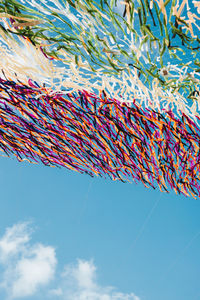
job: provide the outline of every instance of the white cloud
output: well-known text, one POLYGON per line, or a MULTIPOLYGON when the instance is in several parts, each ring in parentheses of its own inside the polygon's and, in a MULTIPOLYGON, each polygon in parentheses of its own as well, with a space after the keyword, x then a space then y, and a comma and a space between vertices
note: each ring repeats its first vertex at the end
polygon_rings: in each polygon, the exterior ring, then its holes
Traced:
POLYGON ((30 244, 31 239, 30 235, 32 231, 28 223, 21 223, 13 226, 14 227, 7 228, 6 232, 0 240, 0 261, 4 269, 2 276, 1 285, 5 290, 11 299, 20 298, 33 295, 44 285, 48 284, 54 275, 56 264, 56 259, 54 247, 46 246, 39 244, 30 244))
POLYGON ((49 283, 52 278, 53 278, 56 262, 54 250, 52 247, 45 246, 41 245, 38 245, 34 247, 36 248, 31 250, 30 257, 23 258, 18 262, 16 267, 14 271, 16 275, 16 279, 12 285, 12 294, 15 298, 24 296, 28 296, 34 294, 40 286, 49 283))
POLYGON ((4 235, 0 240, 0 259, 4 264, 6 260, 15 255, 19 252, 21 252, 26 244, 30 239, 30 228, 28 227, 28 223, 20 223, 13 226, 14 227, 7 228, 5 233, 4 235))
POLYGON ((5 233, 0 239, 0 266, 3 271, 0 274, 0 288, 6 292, 8 300, 20 299, 24 297, 33 297, 39 292, 43 292, 45 298, 63 300, 141 300, 133 293, 128 294, 119 292, 113 287, 100 285, 97 280, 97 269, 93 261, 77 260, 76 264, 65 265, 63 273, 57 274, 55 279, 55 270, 57 262, 55 250, 52 246, 47 246, 40 243, 33 243, 31 240, 31 235, 33 231, 29 223, 20 223, 6 229, 5 233))
POLYGON ((132 293, 128 294, 118 292, 115 288, 107 286, 103 287, 98 284, 96 279, 97 275, 96 272, 96 268, 93 262, 91 261, 78 260, 77 265, 67 265, 63 274, 62 275, 62 285, 56 290, 52 290, 51 292, 54 296, 54 298, 56 294, 60 299, 67 300, 141 300, 136 295, 132 293))

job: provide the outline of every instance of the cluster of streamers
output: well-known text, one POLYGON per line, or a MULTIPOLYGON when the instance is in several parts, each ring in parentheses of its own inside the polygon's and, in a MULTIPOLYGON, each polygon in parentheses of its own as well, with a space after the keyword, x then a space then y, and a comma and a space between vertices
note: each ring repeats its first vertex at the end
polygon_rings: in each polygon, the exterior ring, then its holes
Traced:
MULTIPOLYGON (((160 111, 163 109, 167 110, 171 109, 181 117, 182 112, 192 118, 198 115, 200 104, 200 98, 197 92, 195 95, 197 99, 188 105, 188 100, 180 92, 169 89, 164 90, 159 84, 157 79, 152 80, 151 87, 146 86, 138 76, 136 70, 133 70, 131 74, 124 71, 117 77, 105 74, 100 74, 87 70, 83 62, 77 66, 73 57, 68 55, 70 59, 68 64, 56 66, 53 61, 45 57, 38 47, 34 47, 29 40, 19 37, 17 41, 3 35, 4 46, 0 45, 0 69, 3 70, 2 76, 5 74, 7 78, 14 80, 18 79, 27 85, 30 78, 41 85, 45 84, 46 86, 50 87, 55 91, 65 90, 75 92, 87 88, 87 91, 98 94, 100 90, 105 90, 109 96, 123 102, 131 103, 134 97, 137 104, 160 111)), ((179 79, 185 78, 187 71, 187 66, 179 71, 179 79)), ((177 73, 176 66, 171 66, 175 73, 177 73)))
POLYGON ((83 173, 108 177, 114 180, 142 182, 146 186, 155 188, 157 184, 162 191, 173 190, 188 196, 199 197, 200 135, 199 129, 200 121, 200 40, 199 36, 200 26, 200 2, 195 0, 42 0, 0 0, 0 149, 9 156, 13 153, 19 161, 41 162, 50 166, 62 166, 83 173))
MULTIPOLYGON (((97 2, 92 1, 84 2, 76 1, 74 8, 71 2, 66 2, 66 6, 62 7, 58 1, 54 1, 54 7, 49 6, 51 2, 41 1, 30 1, 29 5, 36 6, 34 10, 15 1, 8 0, 5 2, 0 0, 0 18, 1 22, 0 33, 0 67, 9 78, 14 80, 17 73, 17 78, 25 83, 31 78, 41 84, 45 83, 54 90, 64 89, 74 91, 82 90, 87 86, 88 91, 99 94, 99 90, 104 90, 112 97, 129 103, 134 98, 139 105, 160 111, 164 109, 171 109, 179 115, 183 112, 193 119, 198 114, 200 102, 198 62, 198 49, 188 50, 182 61, 179 55, 178 65, 167 56, 165 67, 163 56, 169 54, 171 50, 165 46, 162 57, 157 49, 151 46, 151 40, 138 37, 139 31, 134 31, 136 42, 133 37, 133 32, 129 31, 128 36, 120 34, 120 28, 115 28, 112 22, 108 24, 108 15, 104 23, 99 24, 98 19, 89 18, 91 10, 83 9, 84 5, 92 5, 97 2), (51 15, 59 19, 62 14, 72 22, 79 22, 77 27, 83 31, 76 35, 76 42, 74 47, 72 41, 75 41, 75 36, 69 43, 70 27, 62 28, 56 25, 58 21, 50 22, 51 15), (100 63, 100 56, 95 56, 96 65, 93 58, 95 50, 91 57, 89 47, 98 43, 85 38, 83 43, 82 34, 86 34, 92 30, 90 37, 98 40, 102 66, 98 67, 100 63), (144 80, 144 76, 150 76, 151 69, 150 62, 155 72, 148 85, 144 80), (111 59, 112 63, 116 58, 123 68, 118 66, 117 70, 108 63, 111 59), (93 24, 106 27, 101 29, 102 39, 99 40, 99 30, 93 28, 93 24), (130 60, 124 57, 125 53, 125 48, 129 48, 130 60), (144 72, 136 65, 140 64, 141 58, 144 62, 144 72), (57 37, 53 35, 54 29, 60 32, 57 37), (197 56, 194 61, 189 61, 192 55, 197 56), (70 6, 77 12, 70 12, 70 6), (123 51, 119 52, 119 48, 124 46, 123 51), (196 71, 194 71, 192 66, 196 66, 196 71), (63 39, 57 38, 62 34, 63 39), (70 49, 65 48, 68 43, 70 49), (44 54, 49 51, 48 56, 44 54), (36 8, 40 9, 39 13, 36 8), (47 26, 48 22, 52 23, 47 26)), ((164 6, 170 5, 174 15, 181 4, 169 1, 164 6)), ((104 13, 120 16, 108 7, 108 2, 104 1, 104 13)), ((124 12, 124 4, 120 6, 118 1, 117 9, 124 12)), ((194 9, 199 10, 198 4, 194 0, 192 4, 194 9)), ((152 15, 159 2, 157 0, 153 4, 152 15)), ((184 55, 185 44, 181 42, 180 49, 184 55)), ((184 1, 179 10, 189 5, 184 1)), ((161 43, 162 36, 152 44, 161 43)), ((123 31, 127 30, 125 17, 123 31)), ((135 25, 132 21, 132 26, 140 28, 140 23, 135 25)), ((160 7, 158 16, 162 17, 162 11, 160 7)), ((105 16, 99 8, 98 14, 105 16)), ((137 20, 137 15, 134 9, 135 15, 134 20, 137 20)), ((128 16, 128 7, 125 11, 128 16)))
POLYGON ((56 93, 38 85, 30 80, 28 86, 12 81, 1 79, 0 84, 1 99, 0 104, 0 147, 6 155, 14 154, 19 161, 26 159, 32 162, 42 161, 46 165, 55 166, 62 166, 82 173, 86 173, 92 176, 97 175, 105 177, 109 176, 113 180, 142 182, 147 187, 154 187, 156 182, 162 191, 168 191, 169 187, 179 193, 194 196, 200 196, 200 174, 199 170, 200 150, 200 131, 195 123, 183 113, 181 121, 170 111, 166 111, 165 116, 153 110, 144 110, 132 101, 131 105, 109 98, 104 91, 98 96, 83 90, 78 93, 56 93))
POLYGON ((183 91, 187 97, 194 97, 195 92, 199 93, 199 79, 200 61, 198 57, 200 46, 199 30, 200 26, 200 8, 199 1, 191 0, 127 0, 123 1, 115 0, 68 0, 63 2, 59 0, 32 0, 28 1, 22 0, 1 0, 0 7, 0 15, 2 22, 1 30, 13 35, 28 38, 34 46, 39 47, 46 56, 67 64, 73 59, 78 67, 84 64, 84 69, 100 74, 106 74, 119 76, 122 72, 131 73, 133 69, 137 71, 137 75, 144 82, 150 85, 153 79, 157 79, 164 90, 172 88, 172 91, 183 91), (9 20, 10 24, 4 24, 5 20, 9 20), (170 65, 173 59, 174 64, 170 65), (179 75, 184 72, 184 76, 179 75))

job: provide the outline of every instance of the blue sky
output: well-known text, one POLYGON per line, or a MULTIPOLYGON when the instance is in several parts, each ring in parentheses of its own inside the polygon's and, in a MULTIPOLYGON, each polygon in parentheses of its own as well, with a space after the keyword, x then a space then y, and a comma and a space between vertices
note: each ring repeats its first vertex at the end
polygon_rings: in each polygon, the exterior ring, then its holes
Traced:
POLYGON ((0 173, 1 183, 0 238, 0 246, 1 284, 1 299, 32 299, 36 300, 47 299, 90 299, 94 298, 80 298, 86 293, 96 293, 94 299, 104 300, 103 295, 107 296, 106 300, 180 300, 198 300, 200 296, 199 280, 200 270, 199 252, 200 248, 200 220, 199 215, 200 201, 176 195, 172 192, 167 194, 145 188, 139 184, 125 184, 79 174, 63 169, 46 167, 42 165, 19 163, 13 159, 2 157, 0 173), (25 274, 32 274, 32 269, 20 268, 24 261, 32 261, 41 271, 45 264, 36 256, 38 244, 42 245, 47 251, 49 246, 53 253, 44 277, 38 282, 33 280, 34 284, 27 281, 26 286, 29 291, 20 290, 20 284, 25 274), (88 275, 92 282, 89 287, 77 280, 81 276, 86 279, 88 275), (15 244, 15 252, 8 253, 9 246, 15 244), (20 244, 19 237, 26 237, 30 237, 20 244), (14 288, 18 283, 18 294, 14 288), (85 270, 79 275, 81 268, 85 270), (110 285, 116 289, 110 290, 110 285))

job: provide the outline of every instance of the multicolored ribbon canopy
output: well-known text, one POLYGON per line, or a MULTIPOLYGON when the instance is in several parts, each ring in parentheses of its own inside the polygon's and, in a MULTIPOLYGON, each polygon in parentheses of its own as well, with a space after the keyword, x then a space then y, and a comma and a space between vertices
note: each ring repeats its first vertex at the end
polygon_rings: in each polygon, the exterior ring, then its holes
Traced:
POLYGON ((200 115, 199 111, 200 99, 200 57, 199 53, 200 45, 200 2, 192 0, 81 0, 51 0, 33 0, 27 1, 1 0, 0 5, 0 62, 1 66, 0 85, 0 148, 2 155, 15 156, 20 161, 41 162, 48 166, 60 166, 92 176, 96 175, 126 182, 141 182, 147 187, 159 187, 161 191, 173 190, 177 193, 195 197, 200 197, 200 115))

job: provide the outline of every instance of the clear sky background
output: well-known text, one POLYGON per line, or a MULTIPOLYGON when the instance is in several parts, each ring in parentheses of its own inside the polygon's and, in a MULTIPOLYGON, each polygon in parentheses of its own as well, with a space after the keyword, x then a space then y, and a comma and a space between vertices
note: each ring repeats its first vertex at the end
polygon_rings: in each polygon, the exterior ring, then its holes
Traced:
POLYGON ((54 168, 46 167, 40 164, 19 163, 13 158, 0 157, 0 180, 1 184, 0 213, 0 299, 69 300, 200 300, 200 201, 177 195, 173 191, 169 194, 162 193, 158 190, 147 189, 141 184, 126 184, 80 174, 61 168, 54 168))
MULTIPOLYGON (((1 288, 2 300, 8 296, 20 299, 77 299, 74 294, 95 291, 100 298, 93 298, 100 300, 127 300, 131 299, 150 300, 200 300, 200 262, 199 258, 200 248, 200 201, 176 195, 172 192, 167 194, 145 188, 140 184, 125 184, 79 174, 65 169, 53 168, 23 162, 19 164, 15 159, 1 158, 0 178, 1 182, 0 239, 1 288), (37 281, 32 275, 32 265, 27 263, 32 261, 35 267, 38 263, 38 270, 44 268, 45 255, 38 261, 36 252, 39 242, 45 250, 49 246, 55 251, 50 260, 43 279, 37 281), (80 278, 90 279, 85 284, 80 278), (120 292, 122 298, 113 298, 120 292), (112 286, 117 289, 112 291, 107 286, 112 286), (103 293, 111 298, 103 298, 103 293), (29 290, 24 291, 24 284, 29 290), (23 224, 24 228, 20 228, 24 222, 31 222, 23 224), (27 283, 27 275, 31 277, 27 283), (67 269, 67 275, 62 273, 67 269), (52 261, 56 257, 57 263, 52 261), (31 279, 36 284, 30 283, 31 279), (7 237, 5 231, 7 227, 7 237)), ((37 269, 35 273, 38 279, 37 269)))

